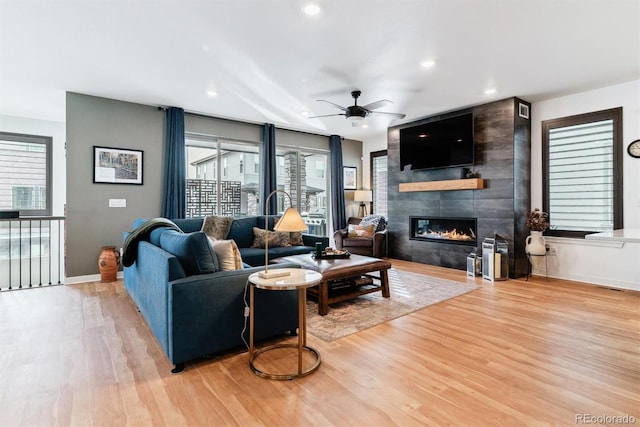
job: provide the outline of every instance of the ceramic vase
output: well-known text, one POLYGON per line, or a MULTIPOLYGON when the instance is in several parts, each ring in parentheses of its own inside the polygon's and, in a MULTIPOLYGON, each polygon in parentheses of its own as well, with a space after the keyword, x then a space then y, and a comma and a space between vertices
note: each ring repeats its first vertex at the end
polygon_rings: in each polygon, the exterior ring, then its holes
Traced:
POLYGON ((531 230, 530 235, 526 237, 525 252, 531 255, 546 255, 546 246, 544 237, 541 231, 535 231, 531 230))
POLYGON ((102 283, 109 283, 117 280, 117 274, 120 258, 120 254, 115 246, 104 246, 98 259, 98 265, 102 283))

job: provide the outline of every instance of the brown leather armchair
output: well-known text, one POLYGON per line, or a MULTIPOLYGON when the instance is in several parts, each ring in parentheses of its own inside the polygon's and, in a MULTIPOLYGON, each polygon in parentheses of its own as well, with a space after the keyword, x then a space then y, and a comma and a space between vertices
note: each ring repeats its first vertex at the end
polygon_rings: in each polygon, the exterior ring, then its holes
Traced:
POLYGON ((343 249, 347 250, 351 253, 380 258, 386 256, 386 241, 387 235, 386 224, 386 220, 383 216, 375 215, 369 215, 362 218, 350 217, 347 222, 347 228, 335 231, 333 236, 335 243, 337 249, 343 249), (372 224, 374 229, 369 228, 372 224), (361 228, 355 226, 362 226, 361 228))

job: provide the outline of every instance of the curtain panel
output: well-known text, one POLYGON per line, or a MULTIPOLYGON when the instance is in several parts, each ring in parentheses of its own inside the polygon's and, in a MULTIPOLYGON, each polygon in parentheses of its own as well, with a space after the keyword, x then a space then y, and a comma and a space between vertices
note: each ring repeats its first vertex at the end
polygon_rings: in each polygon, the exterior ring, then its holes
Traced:
POLYGON ((176 219, 185 218, 186 214, 186 164, 185 143, 184 110, 176 107, 168 107, 165 114, 164 169, 163 192, 163 202, 161 216, 170 219, 176 219))
POLYGON ((277 197, 272 197, 269 201, 269 206, 265 208, 265 202, 270 193, 277 189, 277 174, 275 126, 272 124, 264 124, 263 129, 262 164, 264 168, 262 175, 261 192, 260 196, 262 211, 267 214, 272 215, 277 214, 277 197))
POLYGON ((343 173, 342 138, 338 135, 331 135, 329 138, 331 175, 331 206, 333 230, 345 229, 347 225, 346 216, 346 207, 344 190, 343 173))

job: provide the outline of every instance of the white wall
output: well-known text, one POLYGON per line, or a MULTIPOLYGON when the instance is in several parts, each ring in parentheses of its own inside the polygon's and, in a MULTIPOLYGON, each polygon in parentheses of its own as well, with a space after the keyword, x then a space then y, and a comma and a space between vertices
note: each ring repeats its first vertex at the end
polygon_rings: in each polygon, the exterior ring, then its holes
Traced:
POLYGON ((53 137, 52 156, 52 216, 63 216, 66 197, 66 167, 65 152, 66 130, 64 122, 58 122, 3 115, 0 115, 0 131, 43 136, 53 137))
MULTIPOLYGON (((640 229, 640 160, 632 158, 626 154, 626 147, 632 141, 640 138, 640 79, 631 82, 533 103, 532 110, 532 207, 542 207, 542 141, 541 122, 545 120, 619 107, 623 107, 623 201, 624 229, 640 229)), ((556 248, 557 256, 547 257, 549 276, 621 288, 640 290, 640 243, 594 242, 587 240, 549 237, 546 242, 556 248)), ((544 266, 540 265, 535 273, 544 274, 544 266)))

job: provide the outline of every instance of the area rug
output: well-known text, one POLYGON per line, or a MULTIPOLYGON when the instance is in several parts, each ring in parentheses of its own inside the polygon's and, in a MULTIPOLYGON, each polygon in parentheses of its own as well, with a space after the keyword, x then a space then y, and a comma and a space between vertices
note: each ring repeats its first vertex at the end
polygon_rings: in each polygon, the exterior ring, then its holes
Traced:
POLYGON ((392 268, 389 272, 390 298, 383 298, 380 292, 363 295, 352 300, 329 305, 329 313, 325 316, 319 316, 317 310, 317 302, 308 299, 306 308, 307 320, 307 332, 325 341, 332 341, 405 315, 428 306, 444 301, 469 292, 479 287, 476 285, 428 276, 399 271, 392 268))

